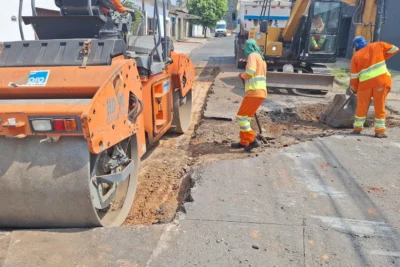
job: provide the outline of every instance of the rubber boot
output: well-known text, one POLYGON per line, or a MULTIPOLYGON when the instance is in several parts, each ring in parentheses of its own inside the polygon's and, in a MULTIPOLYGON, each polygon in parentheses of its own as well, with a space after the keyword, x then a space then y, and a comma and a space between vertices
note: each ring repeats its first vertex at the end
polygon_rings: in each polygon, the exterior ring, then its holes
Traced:
POLYGON ((261 142, 256 138, 255 140, 246 147, 245 146, 245 151, 247 152, 251 152, 252 149, 257 148, 261 146, 261 142))
POLYGON ((388 138, 388 135, 387 134, 379 133, 375 133, 375 137, 378 138, 388 138))
POLYGON ((232 149, 242 149, 246 147, 246 146, 239 143, 232 143, 231 146, 232 149))

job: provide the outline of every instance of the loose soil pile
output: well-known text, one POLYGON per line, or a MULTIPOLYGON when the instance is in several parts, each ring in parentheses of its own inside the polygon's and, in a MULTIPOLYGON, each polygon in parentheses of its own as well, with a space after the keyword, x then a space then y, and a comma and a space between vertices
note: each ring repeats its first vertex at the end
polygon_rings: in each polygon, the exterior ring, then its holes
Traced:
MULTIPOLYGON (((280 148, 285 147, 302 142, 309 141, 320 136, 327 136, 337 134, 350 133, 352 129, 337 129, 329 128, 323 132, 325 125, 319 121, 321 113, 325 111, 328 105, 323 104, 314 104, 292 109, 287 109, 270 112, 259 112, 258 115, 264 136, 275 138, 252 153, 246 153, 241 150, 234 150, 230 149, 230 143, 239 141, 239 127, 235 121, 230 121, 207 119, 202 120, 193 137, 190 147, 190 152, 193 158, 197 158, 201 162, 257 156, 257 153, 265 150, 269 148, 280 148)), ((400 127, 400 122, 399 117, 394 114, 390 114, 387 120, 387 127, 400 127)), ((252 129, 258 133, 258 128, 254 119, 252 122, 252 129)))

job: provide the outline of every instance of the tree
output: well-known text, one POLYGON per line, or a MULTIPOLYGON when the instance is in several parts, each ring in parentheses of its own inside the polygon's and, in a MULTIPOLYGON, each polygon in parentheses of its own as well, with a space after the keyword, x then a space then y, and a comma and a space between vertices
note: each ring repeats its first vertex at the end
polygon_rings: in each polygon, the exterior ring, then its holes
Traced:
POLYGON ((198 20, 193 20, 193 23, 197 25, 202 25, 204 29, 204 36, 206 37, 207 28, 214 27, 218 21, 222 19, 226 13, 228 9, 228 4, 227 0, 189 0, 187 4, 188 9, 190 14, 196 15, 202 18, 198 20))
POLYGON ((145 25, 141 22, 143 22, 143 15, 136 5, 130 1, 126 1, 122 3, 125 7, 133 10, 135 14, 135 19, 132 23, 130 31, 133 35, 137 35, 142 25, 145 25))

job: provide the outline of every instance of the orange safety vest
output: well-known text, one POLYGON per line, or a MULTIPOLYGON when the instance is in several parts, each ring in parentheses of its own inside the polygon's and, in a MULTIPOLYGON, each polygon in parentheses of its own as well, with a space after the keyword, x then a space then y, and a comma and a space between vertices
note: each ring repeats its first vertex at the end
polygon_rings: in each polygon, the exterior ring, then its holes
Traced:
POLYGON ((351 69, 350 67, 351 78, 350 83, 354 91, 381 87, 385 85, 391 88, 392 84, 391 74, 389 72, 386 65, 386 61, 400 51, 398 47, 384 42, 376 42, 367 45, 367 46, 356 52, 351 61, 351 69))
POLYGON ((257 53, 253 53, 249 55, 247 61, 246 70, 240 75, 245 81, 245 88, 246 96, 259 97, 266 98, 267 81, 266 79, 267 71, 267 67, 266 63, 261 56, 257 53))

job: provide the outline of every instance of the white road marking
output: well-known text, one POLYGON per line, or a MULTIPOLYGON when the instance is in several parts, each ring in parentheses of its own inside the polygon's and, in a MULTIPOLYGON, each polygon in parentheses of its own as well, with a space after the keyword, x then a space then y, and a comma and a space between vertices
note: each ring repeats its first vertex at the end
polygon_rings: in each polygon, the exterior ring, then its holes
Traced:
POLYGON ((400 252, 389 251, 381 250, 371 250, 369 253, 373 255, 383 256, 396 257, 400 257, 400 252))
POLYGON ((316 218, 320 220, 329 227, 338 231, 348 234, 353 234, 359 236, 365 236, 369 237, 376 236, 391 236, 394 229, 389 225, 383 222, 369 221, 349 219, 335 217, 315 216, 310 217, 316 218))
POLYGON ((318 195, 339 198, 346 196, 344 192, 336 190, 330 187, 325 184, 316 176, 318 174, 309 167, 310 163, 321 157, 317 154, 309 152, 305 152, 301 153, 297 152, 288 152, 292 150, 288 150, 284 154, 288 157, 292 159, 295 163, 290 167, 294 172, 295 177, 303 184, 306 185, 309 190, 318 194, 318 195))
POLYGON ((177 225, 173 222, 174 223, 167 224, 164 228, 156 247, 153 251, 146 264, 147 267, 151 264, 154 259, 167 249, 171 244, 170 245, 171 237, 171 232, 176 232, 179 226, 177 225))

